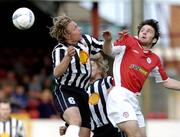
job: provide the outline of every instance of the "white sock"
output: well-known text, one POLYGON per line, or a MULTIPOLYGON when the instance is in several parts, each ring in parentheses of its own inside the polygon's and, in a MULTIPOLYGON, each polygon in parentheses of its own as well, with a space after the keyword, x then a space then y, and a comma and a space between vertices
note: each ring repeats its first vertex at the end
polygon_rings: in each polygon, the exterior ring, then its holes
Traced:
POLYGON ((66 132, 65 136, 70 137, 79 137, 79 135, 80 127, 76 125, 69 125, 66 131, 66 132))

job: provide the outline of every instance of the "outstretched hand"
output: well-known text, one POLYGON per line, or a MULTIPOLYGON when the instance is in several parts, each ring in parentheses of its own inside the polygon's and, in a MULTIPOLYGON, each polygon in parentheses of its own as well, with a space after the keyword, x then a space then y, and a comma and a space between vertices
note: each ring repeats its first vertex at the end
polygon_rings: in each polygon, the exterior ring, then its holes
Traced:
MULTIPOLYGON (((112 35, 110 31, 106 30, 105 32, 104 30, 102 35, 105 41, 111 41, 112 39, 112 35)), ((118 36, 117 40, 121 40, 123 36, 128 34, 128 30, 126 29, 123 30, 119 32, 118 31, 118 36)))
POLYGON ((107 30, 108 31, 103 31, 103 34, 102 35, 105 41, 111 41, 112 40, 112 36, 111 32, 107 30))
POLYGON ((118 40, 121 40, 123 36, 128 34, 128 30, 126 29, 123 30, 119 32, 118 33, 118 40))
POLYGON ((75 55, 76 51, 74 47, 73 46, 69 46, 67 50, 67 54, 69 57, 73 57, 75 55))

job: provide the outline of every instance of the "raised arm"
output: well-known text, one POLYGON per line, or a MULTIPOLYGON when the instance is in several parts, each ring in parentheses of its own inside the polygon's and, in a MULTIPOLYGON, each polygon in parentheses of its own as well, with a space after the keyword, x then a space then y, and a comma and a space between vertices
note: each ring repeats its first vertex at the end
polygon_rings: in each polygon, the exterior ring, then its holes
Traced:
POLYGON ((103 52, 108 55, 111 56, 112 52, 112 37, 111 32, 107 31, 104 31, 103 34, 104 41, 103 48, 103 52))
POLYGON ((68 67, 70 62, 71 62, 72 56, 76 55, 75 54, 75 50, 74 47, 70 46, 71 47, 68 47, 67 53, 62 60, 54 69, 54 73, 53 73, 56 78, 59 77, 66 71, 68 67))
POLYGON ((163 86, 169 89, 180 90, 180 81, 170 78, 168 80, 163 83, 163 86))
POLYGON ((112 46, 113 44, 114 43, 115 44, 117 42, 122 40, 123 36, 127 35, 128 34, 128 30, 123 30, 119 32, 118 31, 118 36, 115 42, 114 42, 112 43, 112 35, 110 31, 104 31, 103 34, 104 42, 103 49, 104 53, 110 56, 114 56, 112 55, 113 53, 111 52, 116 52, 120 50, 115 49, 114 50, 112 46))

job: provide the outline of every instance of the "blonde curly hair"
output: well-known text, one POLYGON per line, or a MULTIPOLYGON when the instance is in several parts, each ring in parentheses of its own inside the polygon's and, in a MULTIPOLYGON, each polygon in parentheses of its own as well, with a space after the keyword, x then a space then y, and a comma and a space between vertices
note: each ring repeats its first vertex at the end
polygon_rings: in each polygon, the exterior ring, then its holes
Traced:
POLYGON ((94 61, 97 65, 100 70, 101 70, 102 74, 101 75, 102 77, 106 77, 107 75, 107 73, 109 69, 108 60, 104 59, 103 55, 100 53, 98 53, 94 55, 91 55, 91 61, 94 61))
POLYGON ((62 42, 66 41, 66 36, 69 32, 67 30, 67 25, 74 20, 71 19, 71 18, 65 15, 60 15, 62 16, 54 17, 53 20, 53 25, 54 26, 50 27, 50 32, 49 32, 51 37, 56 39, 58 42, 62 42))

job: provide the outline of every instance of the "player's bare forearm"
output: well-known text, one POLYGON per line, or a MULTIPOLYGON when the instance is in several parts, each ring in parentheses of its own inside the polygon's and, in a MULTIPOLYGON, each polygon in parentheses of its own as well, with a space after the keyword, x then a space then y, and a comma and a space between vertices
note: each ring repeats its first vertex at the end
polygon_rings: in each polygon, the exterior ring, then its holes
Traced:
POLYGON ((55 67, 54 71, 54 75, 55 77, 59 77, 66 71, 68 67, 70 62, 71 62, 72 57, 74 56, 76 52, 74 47, 73 46, 69 46, 67 50, 67 53, 59 64, 55 67))
POLYGON ((103 34, 104 41, 103 48, 103 52, 108 55, 111 55, 112 53, 112 37, 111 32, 107 31, 104 31, 103 34))
POLYGON ((67 56, 65 56, 61 62, 54 68, 54 75, 57 79, 59 77, 66 71, 71 60, 71 57, 67 56))
POLYGON ((180 90, 180 81, 170 78, 165 82, 164 81, 163 86, 169 89, 180 90))

